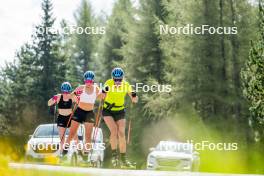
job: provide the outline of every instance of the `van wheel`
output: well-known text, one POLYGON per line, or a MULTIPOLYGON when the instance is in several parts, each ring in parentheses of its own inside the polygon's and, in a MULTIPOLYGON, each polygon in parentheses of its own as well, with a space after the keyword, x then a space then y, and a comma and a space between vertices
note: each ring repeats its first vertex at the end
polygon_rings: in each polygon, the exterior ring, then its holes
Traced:
POLYGON ((77 166, 78 162, 77 160, 77 156, 76 153, 74 153, 71 158, 71 163, 70 161, 71 166, 77 166))

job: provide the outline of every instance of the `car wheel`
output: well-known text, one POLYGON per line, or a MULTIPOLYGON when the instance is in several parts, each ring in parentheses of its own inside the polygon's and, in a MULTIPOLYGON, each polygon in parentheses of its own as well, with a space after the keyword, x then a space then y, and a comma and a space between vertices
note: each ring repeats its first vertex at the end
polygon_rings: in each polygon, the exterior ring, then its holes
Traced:
POLYGON ((77 157, 78 156, 74 153, 71 158, 71 163, 70 161, 71 166, 77 166, 78 162, 77 157))

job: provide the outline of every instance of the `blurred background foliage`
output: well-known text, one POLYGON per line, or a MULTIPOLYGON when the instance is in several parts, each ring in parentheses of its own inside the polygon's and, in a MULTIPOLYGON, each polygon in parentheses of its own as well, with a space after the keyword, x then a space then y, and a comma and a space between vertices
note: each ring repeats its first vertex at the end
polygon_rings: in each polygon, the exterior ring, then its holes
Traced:
MULTIPOLYGON (((32 133, 36 126, 41 123, 53 123, 53 117, 48 114, 47 100, 59 91, 60 84, 65 81, 71 82, 74 87, 82 83, 82 75, 85 70, 92 70, 96 72, 96 82, 103 82, 110 77, 111 69, 116 66, 124 68, 127 80, 132 84, 139 82, 146 84, 172 85, 172 92, 166 93, 138 92, 141 101, 133 107, 128 104, 127 116, 132 119, 132 142, 129 146, 129 155, 144 167, 149 147, 153 147, 161 140, 175 140, 182 141, 191 140, 198 142, 205 140, 212 142, 238 142, 238 151, 201 151, 201 171, 211 172, 264 173, 264 73, 264 14, 262 1, 236 0, 152 0, 139 0, 137 4, 127 0, 116 0, 110 16, 94 14, 89 1, 83 0, 74 15, 77 25, 82 27, 91 26, 106 26, 106 33, 102 35, 55 34, 48 31, 44 34, 37 32, 32 34, 32 39, 23 45, 17 52, 15 61, 7 64, 0 70, 0 126, 1 142, 1 154, 12 154, 11 158, 18 161, 23 154, 23 148, 28 135, 32 133), (212 26, 233 26, 238 28, 238 35, 161 35, 159 31, 159 25, 182 26, 188 24, 198 26, 205 24, 212 26), (10 151, 4 152, 9 145, 10 151)), ((52 0, 43 0, 42 7, 42 23, 35 25, 36 29, 54 26, 55 17, 52 13, 52 0)), ((61 27, 67 26, 67 19, 61 21, 61 27)), ((108 132, 103 123, 104 131, 108 132)))

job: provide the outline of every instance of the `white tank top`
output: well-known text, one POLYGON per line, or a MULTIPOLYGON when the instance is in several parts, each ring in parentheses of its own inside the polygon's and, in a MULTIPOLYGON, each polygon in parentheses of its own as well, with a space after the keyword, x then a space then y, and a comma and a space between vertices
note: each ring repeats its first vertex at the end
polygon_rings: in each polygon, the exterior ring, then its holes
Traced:
POLYGON ((94 89, 92 93, 91 94, 87 94, 85 91, 85 87, 83 90, 83 91, 80 96, 80 102, 94 104, 96 99, 96 87, 94 84, 94 87, 93 85, 94 89))

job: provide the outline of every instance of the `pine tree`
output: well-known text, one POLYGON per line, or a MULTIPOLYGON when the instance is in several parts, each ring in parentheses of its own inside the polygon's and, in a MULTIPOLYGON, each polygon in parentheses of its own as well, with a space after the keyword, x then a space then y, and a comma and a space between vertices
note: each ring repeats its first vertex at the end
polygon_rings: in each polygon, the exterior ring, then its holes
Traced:
POLYGON ((12 63, 8 63, 4 69, 1 72, 3 79, 3 90, 0 94, 4 93, 3 102, 1 105, 1 110, 0 114, 7 119, 9 125, 12 129, 12 133, 20 134, 26 130, 31 129, 31 126, 41 122, 47 122, 47 101, 51 96, 59 91, 60 84, 65 80, 65 57, 63 52, 61 52, 61 39, 59 35, 50 30, 53 26, 55 20, 52 13, 52 4, 50 0, 43 0, 42 5, 43 14, 41 24, 36 26, 36 31, 32 36, 33 41, 25 44, 19 49, 16 55, 16 60, 12 63), (25 128, 20 128, 14 124, 18 123, 25 128))
POLYGON ((128 34, 129 39, 128 44, 124 46, 124 56, 127 60, 131 73, 133 73, 132 77, 138 78, 142 81, 146 83, 147 80, 154 79, 161 83, 163 76, 163 68, 164 64, 162 60, 162 54, 159 47, 159 31, 158 26, 159 22, 163 20, 163 16, 167 15, 163 12, 163 5, 161 0, 154 1, 148 2, 150 1, 140 0, 140 8, 138 11, 138 16, 133 16, 134 20, 134 25, 130 26, 130 34, 128 34), (134 58, 137 58, 136 62, 135 62, 134 58))
POLYGON ((35 79, 34 74, 37 68, 34 66, 35 58, 35 54, 34 50, 31 45, 25 43, 21 48, 16 55, 16 59, 13 63, 8 63, 5 68, 1 71, 1 75, 3 83, 1 87, 2 90, 0 94, 4 94, 0 97, 2 97, 0 108, 1 109, 0 114, 4 117, 3 122, 6 122, 6 128, 11 130, 7 133, 16 134, 20 134, 22 129, 15 125, 18 123, 22 125, 26 128, 36 121, 36 117, 30 116, 26 116, 22 115, 28 110, 27 107, 30 107, 30 111, 33 112, 37 111, 34 103, 40 101, 36 99, 36 94, 34 94, 35 90, 35 79))
MULTIPOLYGON (((74 46, 71 63, 70 69, 72 72, 72 81, 76 82, 78 80, 82 80, 82 77, 83 73, 89 69, 93 69, 92 65, 92 61, 93 41, 93 35, 91 34, 86 34, 84 31, 78 34, 77 32, 74 36, 73 35, 74 39, 73 44, 74 46)), ((75 16, 76 23, 77 27, 82 28, 83 30, 87 27, 93 27, 93 18, 90 4, 85 0, 83 0, 75 16)))
POLYGON ((251 125, 255 131, 255 138, 258 142, 259 140, 263 141, 264 139, 264 90, 264 74, 263 76, 264 70, 264 4, 260 2, 259 7, 259 22, 260 20, 259 31, 260 35, 258 40, 255 42, 251 41, 251 48, 249 56, 244 68, 241 74, 243 82, 243 87, 244 87, 243 91, 244 95, 248 100, 250 104, 251 119, 250 120, 251 125))
POLYGON ((54 93, 58 92, 60 84, 64 81, 65 71, 64 58, 60 56, 59 51, 59 35, 51 30, 54 26, 55 19, 52 13, 52 4, 50 0, 43 0, 42 4, 42 8, 43 12, 42 21, 40 25, 36 26, 36 32, 33 37, 33 42, 34 48, 36 55, 36 60, 35 65, 37 68, 36 72, 32 74, 36 74, 35 81, 35 94, 39 98, 39 102, 43 103, 47 101, 54 93))
POLYGON ((125 43, 124 38, 127 35, 129 26, 128 26, 131 21, 132 17, 132 6, 130 0, 118 0, 115 4, 113 8, 111 16, 108 19, 108 21, 106 29, 106 33, 102 39, 101 44, 102 45, 99 53, 102 57, 105 77, 108 78, 111 72, 112 68, 117 66, 122 67, 123 57, 120 53, 120 49, 122 48, 125 43))
MULTIPOLYGON (((139 9, 135 10, 136 13, 132 16, 133 20, 132 19, 129 27, 129 31, 125 39, 125 45, 122 47, 121 52, 124 58, 125 67, 126 75, 132 83, 155 84, 160 84, 165 83, 164 78, 164 57, 159 45, 160 41, 159 24, 165 21, 165 17, 167 14, 164 8, 164 6, 161 0, 151 1, 141 0, 140 3, 139 9)), ((159 106, 155 100, 156 95, 152 92, 143 93, 141 90, 138 94, 142 95, 141 99, 140 106, 145 108, 135 111, 145 113, 145 118, 140 120, 147 121, 154 121, 162 117, 159 113, 154 113, 162 111, 163 107, 159 106)))

